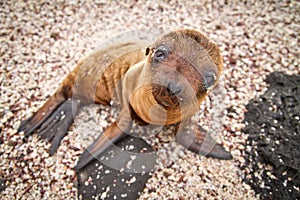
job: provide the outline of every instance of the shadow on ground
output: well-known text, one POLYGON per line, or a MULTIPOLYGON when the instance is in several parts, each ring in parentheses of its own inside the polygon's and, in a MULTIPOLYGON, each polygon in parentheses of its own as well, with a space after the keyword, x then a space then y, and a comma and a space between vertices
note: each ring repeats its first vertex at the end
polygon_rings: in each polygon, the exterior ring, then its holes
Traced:
POLYGON ((146 181, 148 180, 154 168, 156 161, 156 155, 152 153, 152 148, 144 141, 142 139, 129 136, 117 144, 117 145, 110 148, 99 157, 95 159, 84 168, 79 171, 77 175, 78 177, 78 183, 79 199, 89 200, 90 199, 136 199, 139 197, 145 186, 146 181))

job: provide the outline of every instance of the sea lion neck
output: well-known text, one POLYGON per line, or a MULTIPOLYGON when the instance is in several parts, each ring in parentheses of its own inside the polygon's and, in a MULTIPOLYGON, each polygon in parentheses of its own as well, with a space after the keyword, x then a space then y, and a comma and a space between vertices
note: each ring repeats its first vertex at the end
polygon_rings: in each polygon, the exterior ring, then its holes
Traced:
POLYGON ((198 108, 198 102, 194 102, 197 104, 192 105, 192 104, 184 106, 180 106, 170 109, 166 109, 158 103, 152 93, 151 85, 145 85, 135 90, 131 96, 130 101, 130 105, 134 111, 140 118, 140 119, 149 124, 160 125, 166 125, 175 124, 180 122, 194 115, 198 108))

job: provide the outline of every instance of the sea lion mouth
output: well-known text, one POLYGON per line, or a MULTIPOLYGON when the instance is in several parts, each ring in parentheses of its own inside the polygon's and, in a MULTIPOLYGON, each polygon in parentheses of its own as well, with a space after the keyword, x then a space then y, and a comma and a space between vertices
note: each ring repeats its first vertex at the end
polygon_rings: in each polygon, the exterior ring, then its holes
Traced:
POLYGON ((154 97, 158 104, 166 108, 175 107, 176 107, 180 104, 180 100, 184 99, 179 95, 176 95, 172 93, 169 92, 171 91, 167 88, 163 86, 158 87, 157 84, 153 89, 153 93, 154 97))
POLYGON ((173 101, 172 103, 164 99, 159 97, 155 97, 155 98, 158 103, 159 104, 164 107, 170 107, 174 106, 174 105, 173 101))

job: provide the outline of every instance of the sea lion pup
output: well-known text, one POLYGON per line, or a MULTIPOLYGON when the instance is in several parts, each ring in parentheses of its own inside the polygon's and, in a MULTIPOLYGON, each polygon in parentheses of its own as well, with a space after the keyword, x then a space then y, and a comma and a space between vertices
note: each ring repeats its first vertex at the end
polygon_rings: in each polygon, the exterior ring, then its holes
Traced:
POLYGON ((207 95, 217 84, 223 67, 221 55, 218 47, 200 32, 188 29, 181 29, 161 36, 155 43, 147 47, 137 42, 132 42, 114 45, 105 49, 97 51, 82 59, 77 66, 64 80, 56 92, 48 100, 33 116, 21 123, 18 131, 24 131, 26 137, 35 131, 43 138, 51 143, 50 156, 55 152, 81 106, 92 103, 109 105, 114 96, 122 106, 119 116, 83 153, 80 158, 75 169, 79 170, 114 143, 126 136, 131 128, 133 119, 141 124, 167 125, 176 124, 176 140, 190 150, 207 156, 222 159, 232 159, 231 154, 209 137, 191 118, 199 108, 200 104, 207 95))

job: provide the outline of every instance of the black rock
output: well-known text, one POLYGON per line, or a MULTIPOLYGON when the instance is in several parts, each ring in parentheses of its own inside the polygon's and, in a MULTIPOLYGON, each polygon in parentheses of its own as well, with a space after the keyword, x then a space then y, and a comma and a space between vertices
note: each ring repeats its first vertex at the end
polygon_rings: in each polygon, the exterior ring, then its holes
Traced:
POLYGON ((105 199, 137 199, 142 191, 154 168, 156 161, 156 155, 145 141, 139 138, 129 136, 110 148, 96 159, 95 159, 77 173, 78 181, 79 199, 87 200, 92 199, 101 199, 101 197, 105 197, 105 199))
POLYGON ((248 168, 249 174, 245 174, 244 179, 255 191, 263 199, 300 199, 300 194, 299 190, 300 186, 300 76, 295 75, 291 76, 278 72, 274 72, 267 77, 266 81, 269 85, 268 90, 261 96, 257 99, 252 99, 246 107, 248 111, 245 114, 245 119, 246 125, 243 131, 249 136, 246 143, 245 158, 245 166, 241 166, 243 169, 248 168))
POLYGON ((2 179, 0 179, 0 192, 4 190, 6 187, 5 181, 2 179))

